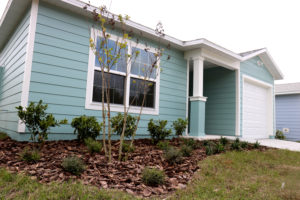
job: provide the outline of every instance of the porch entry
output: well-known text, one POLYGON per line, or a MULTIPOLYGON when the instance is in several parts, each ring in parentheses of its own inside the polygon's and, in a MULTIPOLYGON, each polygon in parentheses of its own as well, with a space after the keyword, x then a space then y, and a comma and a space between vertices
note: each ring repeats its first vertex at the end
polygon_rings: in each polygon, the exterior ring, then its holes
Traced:
POLYGON ((217 65, 207 61, 203 61, 203 76, 202 81, 203 93, 202 98, 194 98, 198 96, 194 92, 195 88, 197 89, 194 84, 196 84, 194 71, 195 67, 193 62, 189 62, 189 79, 188 83, 189 87, 188 94, 189 98, 188 103, 188 115, 189 123, 188 130, 189 136, 219 135, 230 136, 236 136, 236 101, 237 89, 236 85, 237 71, 228 69, 217 65))

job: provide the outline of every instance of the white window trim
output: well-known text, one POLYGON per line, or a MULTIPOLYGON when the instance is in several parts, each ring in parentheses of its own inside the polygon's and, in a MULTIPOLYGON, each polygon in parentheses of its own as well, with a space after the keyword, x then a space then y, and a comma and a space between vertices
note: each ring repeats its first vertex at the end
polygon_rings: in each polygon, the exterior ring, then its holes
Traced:
MULTIPOLYGON (((94 110, 102 110, 102 102, 92 102, 93 93, 94 73, 95 70, 100 70, 100 68, 95 65, 95 55, 92 49, 89 47, 89 53, 88 72, 87 77, 86 94, 85 109, 94 110)), ((143 107, 142 114, 159 115, 159 105, 160 83, 160 70, 158 70, 156 79, 152 79, 150 78, 146 80, 148 81, 156 82, 155 87, 155 107, 151 108, 143 107)), ((129 106, 129 102, 130 82, 130 78, 142 78, 137 75, 129 74, 127 81, 127 85, 128 89, 127 90, 125 103, 127 109, 129 106)), ((131 47, 136 47, 141 49, 145 49, 146 47, 145 45, 139 43, 138 45, 135 41, 128 42, 129 49, 128 47, 129 55, 131 52, 131 47)), ((110 106, 110 110, 114 112, 124 112, 124 105, 112 104, 110 106)), ((101 31, 94 29, 96 28, 91 28, 91 38, 96 38, 101 35, 101 31)), ((130 106, 129 113, 139 113, 141 108, 137 106, 130 106)), ((113 70, 111 70, 112 74, 126 75, 126 73, 113 70)), ((111 35, 111 39, 116 41, 118 36, 111 35)), ((155 49, 148 46, 150 52, 155 53, 155 49)), ((130 63, 127 70, 130 71, 131 63, 130 63)), ((106 111, 107 109, 107 103, 104 104, 106 111)), ((160 66, 160 62, 158 62, 158 66, 160 66)))

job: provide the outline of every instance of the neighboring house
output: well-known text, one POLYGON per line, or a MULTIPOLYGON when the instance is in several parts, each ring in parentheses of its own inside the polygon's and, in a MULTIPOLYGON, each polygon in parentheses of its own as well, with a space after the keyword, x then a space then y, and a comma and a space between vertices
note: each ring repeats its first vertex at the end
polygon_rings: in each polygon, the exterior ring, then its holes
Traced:
MULTIPOLYGON (((2 66, 0 92, 0 130, 6 132, 13 138, 19 140, 28 140, 29 136, 24 125, 19 122, 15 107, 20 105, 27 106, 29 102, 37 102, 41 99, 50 106, 48 111, 54 114, 57 119, 67 118, 69 122, 75 117, 82 115, 101 116, 98 85, 94 80, 99 78, 99 68, 95 62, 94 56, 89 49, 90 23, 86 18, 86 12, 83 12, 84 3, 76 0, 10 0, 2 18, 0 22, 0 66, 2 66)), ((152 79, 153 87, 147 95, 147 105, 144 111, 138 131, 138 137, 148 137, 147 124, 150 118, 168 120, 168 127, 175 119, 189 117, 189 136, 222 135, 255 138, 265 138, 274 137, 275 131, 274 106, 274 81, 284 78, 266 48, 239 54, 230 51, 205 39, 199 39, 191 41, 182 41, 167 35, 161 41, 166 44, 171 43, 171 50, 167 48, 160 64, 164 71, 152 79), (170 60, 166 60, 168 55, 172 56, 170 60)), ((127 24, 135 33, 143 32, 143 40, 152 46, 156 46, 157 37, 154 30, 131 21, 127 24)), ((75 139, 71 125, 65 125, 60 127, 52 129, 49 139, 75 139)), ((122 66, 112 75, 119 84, 114 85, 114 90, 120 95, 130 99, 130 93, 124 94, 122 66)), ((112 110, 116 112, 121 111, 122 100, 116 96, 112 110)), ((137 78, 138 72, 132 70, 131 81, 137 78)), ((138 102, 129 112, 136 113, 138 109, 138 102)), ((141 57, 140 64, 147 64, 146 60, 141 57)))
POLYGON ((276 110, 276 128, 279 130, 283 131, 284 135, 285 135, 287 140, 300 141, 300 83, 291 83, 287 84, 279 84, 275 86, 276 102, 275 100, 276 110))

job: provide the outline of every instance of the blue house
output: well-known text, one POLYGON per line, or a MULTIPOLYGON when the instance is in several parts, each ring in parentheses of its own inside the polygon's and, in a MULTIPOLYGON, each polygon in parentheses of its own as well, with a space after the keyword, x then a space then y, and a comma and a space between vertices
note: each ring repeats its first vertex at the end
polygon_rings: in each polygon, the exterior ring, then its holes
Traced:
MULTIPOLYGON (((29 102, 37 102, 41 99, 50 106, 48 110, 58 119, 66 119, 70 122, 73 118, 81 115, 96 116, 101 120, 101 101, 98 88, 99 68, 89 48, 89 40, 91 36, 91 21, 87 20, 88 13, 97 8, 90 7, 87 11, 83 10, 85 3, 75 0, 10 0, 2 18, 0 22, 0 60, 1 77, 0 82, 0 130, 6 132, 13 138, 17 140, 28 140, 29 135, 24 125, 19 121, 15 107, 20 105, 27 106, 29 102)), ((284 78, 267 49, 260 49, 238 54, 205 39, 183 41, 167 35, 162 39, 162 43, 171 44, 171 49, 166 49, 160 64, 164 71, 151 79, 153 87, 147 94, 147 104, 144 110, 138 132, 138 137, 148 137, 147 124, 150 118, 168 120, 169 125, 178 118, 189 118, 189 127, 186 134, 196 137, 208 135, 222 135, 253 138, 267 138, 274 137, 275 131, 274 98, 274 81, 284 78), (171 59, 166 59, 169 54, 171 59)), ((157 46, 157 36, 154 30, 129 20, 127 26, 135 33, 143 33, 142 43, 146 42, 152 47, 157 46)), ((116 83, 113 87, 116 94, 130 100, 130 92, 124 95, 124 71, 121 65, 112 74, 116 83)), ((73 130, 69 124, 52 129, 48 139, 74 139, 73 130)), ((138 74, 139 66, 131 67, 130 80, 127 86, 129 90, 135 90, 129 85, 132 80, 139 81, 138 74)), ((115 112, 121 111, 124 102, 116 97, 111 108, 115 112)), ((139 102, 131 107, 130 113, 135 114, 139 109, 139 102)), ((144 65, 148 63, 142 56, 139 62, 144 65)), ((118 35, 117 29, 112 35, 118 35)), ((144 49, 142 45, 137 48, 144 49)))
POLYGON ((279 84, 275 86, 276 101, 276 126, 277 130, 282 130, 287 140, 298 141, 300 141, 300 83, 290 83, 288 84, 279 84))

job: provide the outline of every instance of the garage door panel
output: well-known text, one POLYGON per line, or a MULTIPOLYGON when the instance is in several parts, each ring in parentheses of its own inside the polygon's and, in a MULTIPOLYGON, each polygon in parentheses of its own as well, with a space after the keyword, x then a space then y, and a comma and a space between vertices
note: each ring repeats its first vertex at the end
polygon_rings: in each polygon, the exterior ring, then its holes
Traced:
POLYGON ((272 99, 267 95, 270 95, 267 88, 257 85, 251 82, 245 80, 244 84, 243 95, 243 137, 248 138, 253 138, 257 139, 262 138, 268 138, 268 109, 269 99, 272 99))

